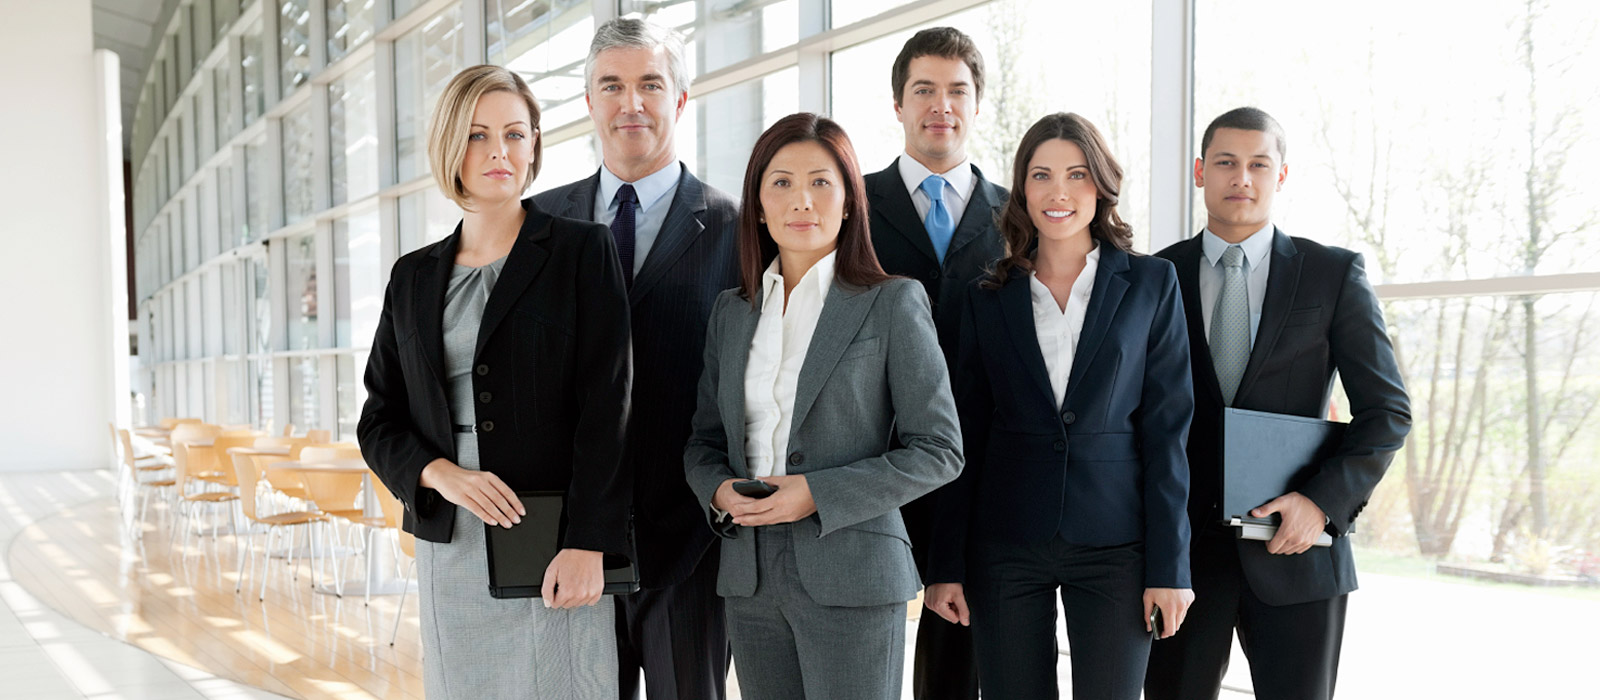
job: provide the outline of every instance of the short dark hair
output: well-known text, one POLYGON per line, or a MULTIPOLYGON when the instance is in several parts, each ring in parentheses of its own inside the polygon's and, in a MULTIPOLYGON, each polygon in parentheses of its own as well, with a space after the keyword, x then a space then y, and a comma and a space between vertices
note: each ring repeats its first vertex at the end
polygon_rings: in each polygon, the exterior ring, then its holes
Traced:
POLYGON ((1207 151, 1217 129, 1224 128, 1259 131, 1267 133, 1275 138, 1280 162, 1286 162, 1286 137, 1280 123, 1262 109, 1247 106, 1233 109, 1215 118, 1204 131, 1201 143, 1200 155, 1202 159, 1207 151))
POLYGON ((971 38, 959 30, 952 27, 935 27, 919 31, 906 42, 892 66, 891 79, 894 101, 896 105, 902 104, 902 96, 904 88, 909 79, 909 65, 915 58, 926 56, 959 59, 965 62, 972 74, 975 97, 981 101, 984 84, 984 72, 982 56, 971 38))
POLYGON ((1014 273, 1028 274, 1034 269, 1031 255, 1035 248, 1038 232, 1028 212, 1025 189, 1031 159, 1041 144, 1056 138, 1076 144, 1085 155, 1090 177, 1097 191, 1096 212, 1087 229, 1093 239, 1124 252, 1132 252, 1133 228, 1121 219, 1117 211, 1123 172, 1098 129, 1086 119, 1075 113, 1055 113, 1043 117, 1028 130, 1020 142, 1013 163, 1012 188, 996 222, 1003 245, 1003 256, 995 262, 988 278, 982 285, 987 288, 998 288, 1014 273))
POLYGON ((882 268, 873 249, 868 226, 870 215, 863 177, 851 142, 842 128, 836 122, 813 113, 802 112, 781 118, 760 136, 752 149, 744 180, 738 232, 741 295, 755 305, 764 272, 778 254, 778 247, 762 217, 761 188, 766 169, 782 147, 799 142, 816 142, 829 152, 838 166, 845 190, 844 217, 836 243, 835 278, 851 285, 869 287, 892 278, 882 268))

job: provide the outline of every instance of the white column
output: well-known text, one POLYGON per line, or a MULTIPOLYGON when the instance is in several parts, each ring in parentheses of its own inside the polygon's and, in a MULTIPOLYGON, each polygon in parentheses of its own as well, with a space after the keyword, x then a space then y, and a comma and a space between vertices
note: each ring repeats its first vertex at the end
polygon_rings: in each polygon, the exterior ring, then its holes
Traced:
POLYGON ((1150 251, 1158 251, 1191 235, 1192 164, 1195 153, 1193 141, 1193 106, 1194 0, 1152 0, 1151 122, 1150 251))

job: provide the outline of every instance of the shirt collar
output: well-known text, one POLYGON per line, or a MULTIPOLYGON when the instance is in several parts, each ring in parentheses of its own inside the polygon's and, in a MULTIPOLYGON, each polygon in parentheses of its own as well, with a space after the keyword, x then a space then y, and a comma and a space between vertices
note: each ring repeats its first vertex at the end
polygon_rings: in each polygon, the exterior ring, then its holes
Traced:
MULTIPOLYGON (((1239 244, 1245 257, 1245 264, 1253 268, 1259 266, 1260 262, 1265 259, 1271 249, 1274 225, 1269 221, 1263 228, 1252 234, 1239 244)), ((1213 266, 1220 264, 1221 258, 1226 249, 1231 245, 1216 235, 1207 227, 1202 234, 1202 249, 1206 261, 1213 266)))
MULTIPOLYGON (((819 302, 825 300, 834 278, 836 255, 836 250, 829 253, 812 265, 795 288, 794 293, 814 293, 819 302)), ((781 272, 781 258, 776 256, 763 274, 763 308, 774 299, 782 299, 784 281, 781 272)))
MULTIPOLYGON (((632 183, 639 202, 639 212, 647 211, 666 194, 673 190, 680 178, 682 165, 677 161, 673 161, 663 168, 632 183)), ((609 210, 618 191, 625 182, 602 163, 600 174, 600 199, 609 210)))
MULTIPOLYGON (((1073 284, 1070 294, 1077 295, 1092 288, 1097 271, 1101 248, 1097 240, 1094 246, 1086 256, 1086 264, 1073 284)), ((1041 303, 1048 302, 1051 308, 1059 309, 1050 290, 1037 276, 1037 269, 1029 275, 1031 295, 1035 301, 1041 303)))
POLYGON ((914 193, 920 188, 923 181, 930 175, 938 174, 945 179, 958 195, 964 198, 971 189, 974 176, 969 159, 965 159, 958 165, 944 173, 935 173, 904 151, 898 160, 899 170, 908 192, 914 193))

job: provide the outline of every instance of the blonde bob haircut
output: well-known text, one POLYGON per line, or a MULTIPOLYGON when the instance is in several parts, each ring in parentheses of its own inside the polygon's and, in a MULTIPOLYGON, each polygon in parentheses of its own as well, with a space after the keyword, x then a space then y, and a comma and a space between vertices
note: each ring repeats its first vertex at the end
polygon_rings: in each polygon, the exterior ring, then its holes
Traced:
POLYGON ((471 210, 470 197, 459 176, 466 154, 471 133, 472 118, 481 97, 489 92, 504 91, 520 96, 527 105, 530 115, 530 127, 534 138, 532 160, 522 189, 530 187, 542 165, 542 135, 540 131, 540 109, 531 89, 519 75, 507 68, 491 65, 478 65, 463 70, 454 77, 439 99, 430 123, 428 135, 428 156, 436 183, 446 196, 464 209, 471 210))

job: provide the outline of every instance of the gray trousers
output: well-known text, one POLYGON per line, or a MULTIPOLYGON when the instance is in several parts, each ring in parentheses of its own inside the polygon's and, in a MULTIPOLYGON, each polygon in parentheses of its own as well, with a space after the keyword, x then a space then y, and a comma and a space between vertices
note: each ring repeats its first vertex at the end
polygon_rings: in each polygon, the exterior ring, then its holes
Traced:
POLYGON ((754 528, 758 563, 758 585, 754 596, 726 598, 727 623, 735 660, 734 667, 743 699, 753 700, 897 700, 901 697, 907 606, 903 603, 865 607, 836 607, 819 605, 808 595, 801 584, 792 545, 792 529, 788 524, 754 528))

